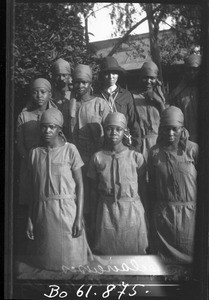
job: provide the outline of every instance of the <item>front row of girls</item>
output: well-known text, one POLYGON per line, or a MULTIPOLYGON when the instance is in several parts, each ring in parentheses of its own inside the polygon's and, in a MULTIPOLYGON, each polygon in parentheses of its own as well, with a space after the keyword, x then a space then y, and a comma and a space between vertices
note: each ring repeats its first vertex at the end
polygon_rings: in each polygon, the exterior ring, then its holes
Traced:
MULTIPOLYGON (((124 115, 117 112, 108 114, 103 123, 105 141, 102 149, 92 155, 87 174, 91 181, 91 239, 90 243, 93 253, 101 255, 134 255, 157 254, 169 262, 190 263, 192 259, 196 203, 196 168, 198 145, 188 140, 188 133, 184 126, 184 119, 181 110, 176 107, 172 106, 163 111, 161 118, 159 130, 159 137, 155 146, 150 149, 147 166, 149 178, 148 198, 146 194, 145 183, 146 165, 143 155, 128 148, 122 142, 127 123, 124 115)), ((42 146, 31 149, 29 157, 29 165, 31 185, 33 198, 31 199, 28 219, 27 234, 31 240, 33 257, 37 266, 44 269, 61 270, 64 266, 71 269, 87 263, 89 246, 86 238, 83 220, 83 213, 84 193, 81 168, 84 164, 75 145, 67 142, 62 132, 63 118, 59 110, 51 108, 43 112, 40 121, 42 146)))

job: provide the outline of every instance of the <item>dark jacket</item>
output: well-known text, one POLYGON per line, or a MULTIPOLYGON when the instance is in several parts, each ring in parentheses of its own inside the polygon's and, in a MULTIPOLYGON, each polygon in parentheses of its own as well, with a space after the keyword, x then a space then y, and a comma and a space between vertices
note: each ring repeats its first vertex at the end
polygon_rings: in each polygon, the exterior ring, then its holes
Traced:
MULTIPOLYGON (((122 113, 126 116, 128 128, 130 131, 131 137, 132 135, 133 146, 137 151, 141 152, 141 131, 139 125, 137 121, 136 113, 136 109, 133 98, 132 94, 129 91, 118 86, 118 87, 113 93, 113 99, 115 96, 115 105, 118 112, 122 113)), ((108 102, 109 96, 108 92, 102 91, 98 95, 103 98, 108 102)))

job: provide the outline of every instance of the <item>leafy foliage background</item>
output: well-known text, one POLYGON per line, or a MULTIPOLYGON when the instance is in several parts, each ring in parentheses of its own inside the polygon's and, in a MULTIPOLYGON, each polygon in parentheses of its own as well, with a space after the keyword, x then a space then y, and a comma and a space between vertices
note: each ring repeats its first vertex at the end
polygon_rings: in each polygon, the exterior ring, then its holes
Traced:
POLYGON ((97 60, 87 48, 84 37, 84 29, 77 14, 79 9, 78 5, 70 7, 64 3, 17 3, 15 5, 15 22, 13 48, 14 63, 13 70, 13 76, 15 92, 15 100, 22 107, 27 100, 28 94, 28 87, 31 80, 37 77, 43 77, 50 80, 51 76, 51 66, 54 61, 61 57, 69 62, 72 68, 78 63, 90 64, 93 70, 94 75, 97 71, 98 65, 97 60))
MULTIPOLYGON (((13 78, 15 93, 15 104, 18 112, 24 106, 29 95, 28 87, 31 80, 40 76, 51 79, 51 67, 53 62, 57 59, 61 57, 70 62, 72 68, 78 63, 82 63, 91 65, 95 79, 99 69, 99 61, 90 50, 88 36, 89 35, 88 28, 84 28, 80 19, 86 20, 91 15, 95 17, 95 3, 85 2, 78 3, 46 2, 21 2, 17 0, 14 6, 14 13, 15 17, 14 26, 14 38, 12 42, 14 64, 12 68, 13 78)), ((188 50, 193 51, 195 47, 201 44, 200 40, 201 36, 201 6, 164 4, 134 3, 100 3, 111 8, 110 15, 113 27, 113 33, 122 36, 129 30, 141 19, 142 11, 146 11, 151 28, 154 41, 150 50, 152 58, 159 65, 168 66, 183 58, 188 50), (159 26, 160 22, 165 22, 168 16, 172 17, 172 27, 175 34, 171 37, 165 36, 164 38, 158 39, 159 26), (148 16, 149 11, 155 11, 152 15, 148 16)), ((137 56, 143 56, 144 54, 141 45, 133 46, 137 56)), ((125 41, 131 43, 130 34, 125 41)))

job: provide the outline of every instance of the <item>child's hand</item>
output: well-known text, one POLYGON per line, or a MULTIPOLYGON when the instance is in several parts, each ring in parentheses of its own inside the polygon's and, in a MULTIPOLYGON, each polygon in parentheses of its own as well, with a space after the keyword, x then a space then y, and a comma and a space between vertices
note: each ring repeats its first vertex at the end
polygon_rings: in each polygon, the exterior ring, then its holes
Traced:
POLYGON ((34 240, 33 227, 33 225, 31 219, 29 218, 28 220, 26 232, 27 233, 27 237, 32 240, 34 240))
POLYGON ((73 223, 72 234, 74 238, 75 236, 75 238, 80 236, 82 232, 83 227, 82 220, 80 218, 76 218, 74 224, 73 223))

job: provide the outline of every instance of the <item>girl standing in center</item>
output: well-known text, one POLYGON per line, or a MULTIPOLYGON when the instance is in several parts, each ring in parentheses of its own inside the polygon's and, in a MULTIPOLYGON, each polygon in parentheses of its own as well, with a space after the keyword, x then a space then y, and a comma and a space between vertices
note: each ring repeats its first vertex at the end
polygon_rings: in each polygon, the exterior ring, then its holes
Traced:
POLYGON ((124 132, 127 127, 126 117, 121 113, 116 112, 114 113, 109 113, 104 122, 105 144, 102 150, 94 154, 90 160, 88 175, 92 181, 91 196, 92 205, 91 209, 92 217, 92 235, 95 236, 93 251, 98 254, 105 255, 131 255, 146 254, 146 249, 148 245, 147 232, 144 209, 138 191, 138 187, 142 187, 145 182, 145 162, 142 154, 130 149, 122 143, 124 132))

